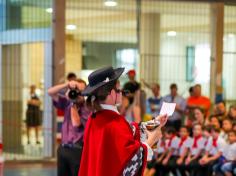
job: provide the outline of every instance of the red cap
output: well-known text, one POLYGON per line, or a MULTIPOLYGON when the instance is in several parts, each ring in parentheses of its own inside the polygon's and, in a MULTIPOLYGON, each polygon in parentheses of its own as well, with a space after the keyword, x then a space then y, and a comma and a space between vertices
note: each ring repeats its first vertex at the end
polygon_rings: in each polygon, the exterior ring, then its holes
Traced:
POLYGON ((136 75, 136 71, 133 69, 131 70, 130 70, 126 73, 129 75, 136 75))

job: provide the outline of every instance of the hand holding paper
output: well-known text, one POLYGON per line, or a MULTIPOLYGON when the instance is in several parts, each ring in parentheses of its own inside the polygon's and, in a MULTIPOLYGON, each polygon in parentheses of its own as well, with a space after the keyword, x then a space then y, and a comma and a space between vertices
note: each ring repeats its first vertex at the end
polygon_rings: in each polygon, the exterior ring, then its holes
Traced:
POLYGON ((163 102, 160 113, 160 115, 164 115, 167 114, 167 116, 172 116, 175 110, 176 104, 177 103, 169 103, 163 102))

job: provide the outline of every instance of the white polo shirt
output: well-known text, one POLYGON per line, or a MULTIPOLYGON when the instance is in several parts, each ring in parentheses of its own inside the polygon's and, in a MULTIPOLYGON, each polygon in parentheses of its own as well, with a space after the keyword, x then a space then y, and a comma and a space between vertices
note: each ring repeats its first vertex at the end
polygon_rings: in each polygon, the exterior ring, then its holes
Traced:
POLYGON ((224 149, 223 154, 223 155, 226 159, 227 160, 231 160, 229 161, 234 160, 236 160, 236 142, 232 144, 227 144, 224 149))
POLYGON ((165 152, 166 148, 166 140, 162 141, 164 140, 160 139, 157 144, 157 149, 156 147, 155 152, 158 152, 156 153, 161 154, 165 152))
POLYGON ((200 137, 202 138, 199 138, 197 142, 197 146, 195 147, 193 146, 194 142, 194 137, 191 144, 191 146, 190 151, 193 156, 197 155, 199 152, 205 148, 205 144, 206 140, 204 137, 200 137))
POLYGON ((191 137, 187 137, 187 138, 180 147, 181 138, 178 145, 179 147, 178 155, 180 156, 184 154, 183 153, 186 148, 190 149, 192 145, 192 141, 193 139, 191 137))
POLYGON ((213 139, 211 136, 209 139, 206 147, 206 151, 208 151, 210 155, 215 155, 219 152, 223 152, 225 147, 227 143, 226 142, 223 138, 219 136, 216 142, 216 146, 217 147, 213 146, 213 139))
POLYGON ((179 137, 175 136, 171 141, 170 146, 168 143, 168 147, 169 151, 170 149, 174 149, 173 156, 178 156, 179 141, 180 141, 179 137))

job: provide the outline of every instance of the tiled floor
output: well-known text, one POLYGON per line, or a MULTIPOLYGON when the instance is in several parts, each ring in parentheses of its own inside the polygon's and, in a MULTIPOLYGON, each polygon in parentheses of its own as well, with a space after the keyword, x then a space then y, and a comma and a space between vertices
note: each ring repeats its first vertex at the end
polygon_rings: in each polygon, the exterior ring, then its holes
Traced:
POLYGON ((4 176, 56 176, 56 169, 42 168, 19 168, 17 169, 5 169, 4 172, 4 176))
POLYGON ((13 165, 15 164, 10 164, 10 166, 5 166, 4 169, 4 176, 56 176, 56 168, 55 164, 32 164, 26 163, 28 164, 19 164, 13 165))

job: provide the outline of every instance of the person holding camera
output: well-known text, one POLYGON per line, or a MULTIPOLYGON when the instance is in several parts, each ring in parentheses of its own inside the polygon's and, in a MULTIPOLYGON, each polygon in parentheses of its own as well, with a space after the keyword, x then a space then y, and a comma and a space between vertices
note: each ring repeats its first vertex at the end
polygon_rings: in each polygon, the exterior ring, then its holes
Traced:
POLYGON ((62 142, 58 149, 57 156, 58 164, 58 176, 77 176, 79 169, 83 146, 83 139, 84 131, 87 120, 90 113, 86 107, 84 98, 80 92, 84 90, 86 86, 86 82, 80 79, 75 80, 77 81, 73 81, 73 80, 63 84, 57 85, 48 89, 48 94, 52 97, 54 106, 59 109, 62 109, 64 112, 64 119, 61 132, 62 134, 62 142), (60 93, 64 89, 68 89, 64 95, 60 93))

